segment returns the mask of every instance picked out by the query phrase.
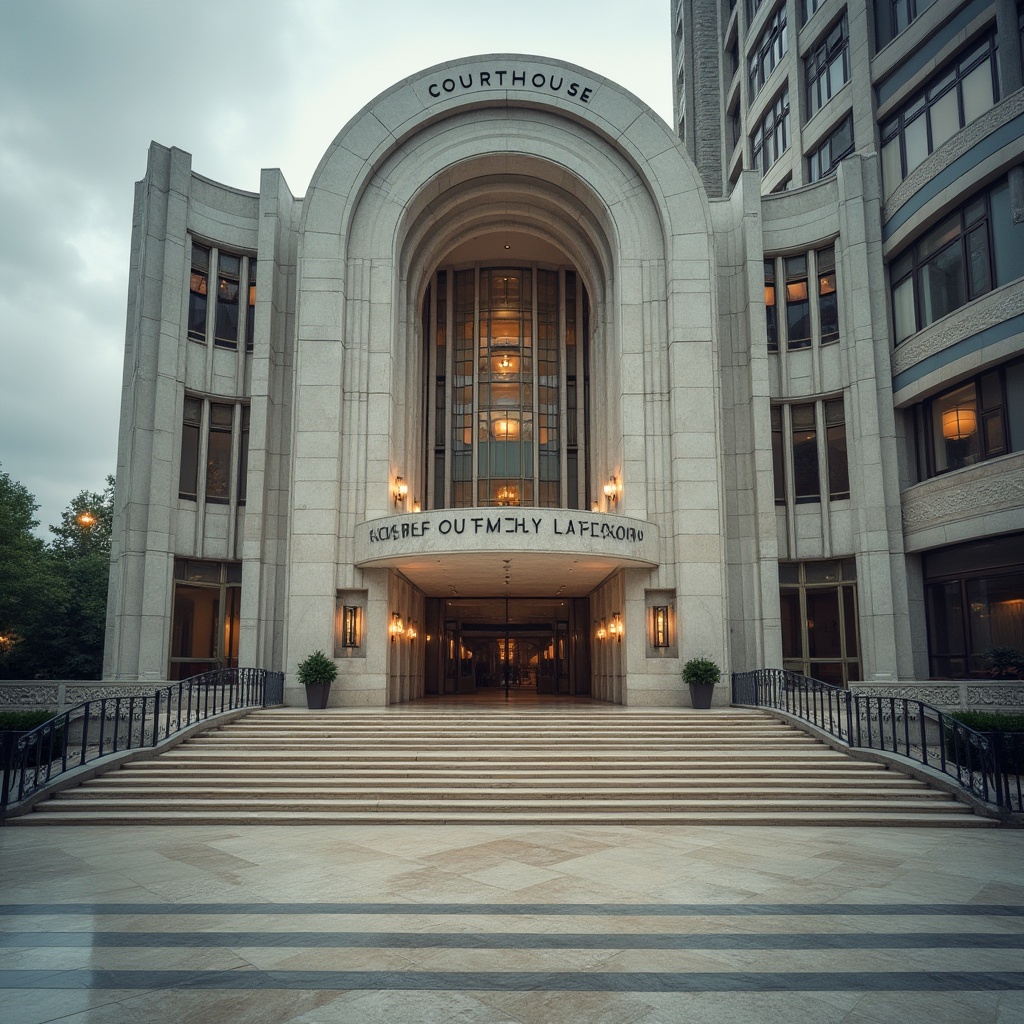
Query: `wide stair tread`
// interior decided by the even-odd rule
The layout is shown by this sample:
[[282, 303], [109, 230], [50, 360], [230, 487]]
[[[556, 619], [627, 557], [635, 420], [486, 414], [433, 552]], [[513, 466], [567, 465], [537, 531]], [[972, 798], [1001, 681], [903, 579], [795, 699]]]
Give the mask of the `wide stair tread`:
[[758, 712], [601, 711], [583, 714], [524, 711], [399, 711], [261, 711], [189, 740], [154, 759], [131, 762], [38, 805], [35, 813], [11, 819], [11, 824], [431, 824], [833, 824], [985, 827], [993, 824], [947, 794], [882, 765], [856, 761], [787, 724]]

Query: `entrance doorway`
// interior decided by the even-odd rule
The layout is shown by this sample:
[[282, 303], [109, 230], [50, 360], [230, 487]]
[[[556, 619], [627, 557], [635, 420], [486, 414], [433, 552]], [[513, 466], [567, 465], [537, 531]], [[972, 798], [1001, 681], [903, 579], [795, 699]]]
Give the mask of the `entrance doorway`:
[[428, 642], [424, 692], [429, 695], [475, 695], [501, 697], [512, 694], [590, 696], [590, 673], [585, 629], [578, 629], [575, 623], [586, 624], [588, 602], [586, 598], [557, 600], [505, 599], [433, 599], [427, 604], [428, 635], [439, 643]]

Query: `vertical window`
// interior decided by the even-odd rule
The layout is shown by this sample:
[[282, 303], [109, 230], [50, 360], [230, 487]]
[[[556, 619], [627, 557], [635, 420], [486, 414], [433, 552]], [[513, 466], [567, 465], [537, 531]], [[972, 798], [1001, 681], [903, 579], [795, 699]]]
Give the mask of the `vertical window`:
[[209, 265], [210, 259], [210, 250], [197, 244], [193, 244], [191, 265], [188, 322], [188, 338], [205, 342], [206, 334]]
[[792, 350], [809, 347], [811, 343], [811, 329], [810, 306], [808, 287], [808, 261], [805, 255], [786, 258], [784, 262], [785, 270], [785, 287], [788, 348]]
[[179, 497], [193, 500], [197, 499], [200, 435], [202, 412], [202, 400], [186, 396], [184, 404], [179, 475]]
[[1018, 360], [1001, 368], [987, 372], [934, 397], [920, 406], [918, 438], [925, 448], [923, 459], [918, 459], [926, 477], [958, 469], [1014, 451], [1024, 450], [1024, 360]]
[[797, 503], [815, 502], [820, 500], [817, 436], [815, 420], [815, 408], [813, 404], [791, 406], [793, 468], [794, 470], [794, 493]]
[[[1024, 274], [1024, 224], [1014, 224], [1008, 214], [1007, 183], [1003, 182], [988, 192], [974, 198], [933, 228], [890, 265], [890, 275], [895, 337], [897, 343], [980, 295]], [[996, 212], [1001, 217], [997, 223], [994, 219]]]
[[785, 482], [783, 426], [783, 410], [781, 406], [771, 406], [771, 431], [773, 466], [774, 500], [777, 505], [786, 503], [786, 491]]
[[778, 351], [779, 346], [778, 333], [778, 318], [776, 298], [775, 275], [775, 259], [764, 260], [764, 292], [766, 312], [767, 346], [769, 351]]
[[207, 502], [226, 503], [230, 496], [232, 429], [234, 406], [225, 404], [211, 404], [208, 437], [206, 492]]
[[766, 81], [787, 51], [787, 4], [783, 2], [766, 25], [749, 60], [748, 72], [749, 86], [749, 100], [753, 100], [764, 85]]
[[931, 6], [934, 0], [878, 0], [875, 6], [877, 45], [880, 50], [908, 27], [910, 23]]
[[237, 667], [240, 621], [241, 563], [225, 563], [174, 559], [174, 591], [169, 678], [175, 680], [226, 667]]
[[765, 174], [789, 147], [789, 94], [787, 85], [767, 111], [752, 136], [752, 166]]
[[957, 132], [993, 106], [999, 97], [996, 38], [993, 34], [945, 67], [919, 92], [910, 98], [881, 128], [883, 181], [886, 196], [929, 155]]
[[828, 478], [829, 482], [829, 499], [834, 500], [849, 498], [850, 494], [847, 443], [843, 398], [824, 401], [824, 408], [826, 432]]
[[850, 79], [849, 40], [847, 16], [845, 15], [833, 26], [819, 45], [805, 58], [805, 76], [807, 92], [807, 113], [809, 118], [834, 96]]
[[[579, 507], [582, 486], [580, 446], [586, 435], [586, 297], [575, 272], [535, 268], [487, 268], [448, 272], [455, 281], [452, 308], [447, 312], [439, 294], [448, 278], [440, 272], [432, 283], [439, 303], [436, 319], [437, 355], [427, 354], [436, 370], [443, 366], [445, 333], [441, 320], [452, 317], [452, 377], [435, 372], [433, 444], [427, 454], [426, 475], [434, 480], [434, 503], [443, 501], [443, 486], [450, 486], [449, 506], [456, 508], [496, 506]], [[449, 427], [443, 427], [446, 402], [450, 404]], [[446, 454], [450, 461], [444, 476]]]
[[250, 259], [248, 269], [247, 309], [246, 318], [245, 347], [247, 352], [252, 352], [254, 347], [254, 333], [255, 317], [256, 295], [257, 263], [255, 259]]
[[808, 173], [810, 182], [818, 181], [832, 173], [843, 159], [854, 151], [852, 118], [848, 116], [839, 125], [818, 147], [808, 158]]
[[827, 344], [839, 340], [839, 325], [837, 299], [837, 288], [834, 246], [816, 252], [816, 265], [818, 284], [820, 335], [821, 344]]
[[852, 559], [779, 564], [784, 667], [832, 685], [843, 686], [860, 677], [859, 642], [855, 563]]
[[1011, 648], [1024, 652], [1024, 534], [1016, 533], [936, 550], [924, 555], [925, 605], [929, 643], [930, 669], [933, 677], [960, 678], [989, 676], [992, 667], [986, 655], [994, 648]]
[[238, 470], [238, 479], [237, 502], [240, 506], [246, 503], [250, 426], [250, 409], [249, 405], [242, 405], [240, 412], [240, 440]]
[[236, 347], [238, 338], [240, 274], [241, 258], [221, 251], [218, 255], [218, 286], [216, 307], [215, 344], [230, 348]]

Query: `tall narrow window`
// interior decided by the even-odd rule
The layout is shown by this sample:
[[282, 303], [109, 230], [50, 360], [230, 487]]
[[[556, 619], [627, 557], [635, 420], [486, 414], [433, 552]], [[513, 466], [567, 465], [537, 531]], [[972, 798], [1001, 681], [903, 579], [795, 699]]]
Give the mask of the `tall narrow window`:
[[239, 319], [240, 257], [222, 252], [218, 254], [218, 287], [216, 309], [215, 342], [219, 346], [233, 348], [237, 345]]
[[835, 259], [835, 250], [833, 246], [816, 252], [819, 305], [820, 337], [821, 345], [839, 340], [839, 329]]
[[786, 86], [766, 112], [760, 123], [756, 127], [751, 139], [752, 166], [765, 174], [789, 147], [789, 120], [790, 110], [788, 86]]
[[774, 498], [776, 504], [784, 505], [786, 501], [786, 487], [785, 482], [783, 428], [783, 408], [779, 406], [771, 406], [771, 431], [773, 466]]
[[807, 106], [808, 118], [812, 115], [834, 96], [850, 79], [849, 38], [846, 14], [831, 28], [824, 39], [805, 59], [805, 78], [807, 85]]
[[788, 348], [792, 350], [809, 347], [811, 343], [811, 329], [810, 304], [808, 290], [808, 261], [804, 255], [785, 258], [785, 284]]
[[252, 352], [254, 347], [254, 334], [256, 299], [257, 261], [250, 258], [248, 268], [248, 283], [245, 342], [246, 352]]
[[199, 399], [185, 396], [184, 404], [179, 475], [179, 497], [193, 500], [197, 499], [200, 435], [202, 412], [202, 403]]
[[808, 158], [809, 182], [815, 182], [831, 174], [842, 160], [854, 151], [852, 118], [848, 116], [832, 131]]
[[232, 430], [234, 406], [225, 404], [211, 404], [208, 436], [206, 498], [207, 502], [222, 503], [228, 502], [230, 495], [230, 481]]
[[237, 503], [242, 506], [246, 502], [250, 427], [250, 408], [247, 404], [240, 409], [240, 439], [238, 473], [238, 480]]
[[764, 293], [766, 313], [767, 347], [770, 352], [778, 351], [779, 346], [778, 339], [778, 318], [776, 298], [775, 275], [775, 260], [764, 260]]
[[191, 265], [188, 322], [188, 338], [205, 342], [206, 338], [207, 304], [208, 298], [208, 282], [210, 255], [209, 249], [193, 243]]
[[817, 435], [815, 420], [815, 407], [812, 403], [805, 405], [795, 405], [791, 407], [793, 464], [794, 470], [794, 492], [797, 503], [820, 501]]
[[829, 486], [829, 497], [833, 500], [849, 498], [850, 494], [847, 443], [843, 400], [842, 397], [824, 402], [827, 451], [826, 449]]

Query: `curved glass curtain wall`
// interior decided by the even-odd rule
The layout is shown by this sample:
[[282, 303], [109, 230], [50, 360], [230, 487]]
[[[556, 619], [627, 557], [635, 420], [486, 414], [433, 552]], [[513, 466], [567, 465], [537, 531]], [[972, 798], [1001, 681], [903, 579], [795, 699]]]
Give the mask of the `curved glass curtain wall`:
[[589, 315], [587, 295], [574, 270], [531, 267], [444, 269], [436, 273], [424, 298], [421, 324], [426, 345], [426, 472], [428, 508], [510, 506], [581, 508], [588, 492], [585, 455], [588, 395]]

